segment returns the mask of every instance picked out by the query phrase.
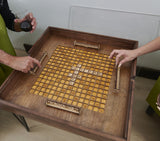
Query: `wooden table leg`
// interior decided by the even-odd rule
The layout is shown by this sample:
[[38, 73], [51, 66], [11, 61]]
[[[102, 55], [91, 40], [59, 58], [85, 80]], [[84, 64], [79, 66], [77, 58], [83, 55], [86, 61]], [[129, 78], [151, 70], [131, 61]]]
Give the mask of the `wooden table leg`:
[[30, 130], [24, 117], [20, 115], [17, 115], [13, 113], [13, 114], [16, 118], [25, 128], [29, 133]]
[[153, 116], [153, 115], [155, 112], [151, 106], [149, 105], [146, 110], [146, 112], [149, 116]]

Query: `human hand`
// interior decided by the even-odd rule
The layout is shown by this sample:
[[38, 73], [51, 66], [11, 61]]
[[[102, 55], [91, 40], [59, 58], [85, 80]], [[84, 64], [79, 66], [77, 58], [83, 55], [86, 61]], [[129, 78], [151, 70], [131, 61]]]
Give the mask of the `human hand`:
[[32, 29], [30, 32], [32, 33], [36, 28], [37, 24], [36, 22], [36, 18], [34, 17], [32, 13], [28, 13], [24, 18], [20, 19], [15, 19], [14, 22], [16, 23], [20, 23], [27, 20], [31, 21]]
[[34, 65], [39, 65], [37, 66], [41, 67], [40, 62], [36, 59], [29, 56], [23, 57], [18, 57], [12, 56], [12, 60], [10, 62], [9, 66], [14, 69], [20, 71], [25, 72], [23, 73], [28, 73], [33, 67], [34, 69]]
[[136, 50], [113, 50], [110, 54], [109, 59], [110, 57], [110, 59], [114, 57], [112, 56], [116, 56], [116, 67], [118, 64], [118, 68], [119, 67], [123, 64], [127, 62], [131, 61], [137, 57], [137, 55]]

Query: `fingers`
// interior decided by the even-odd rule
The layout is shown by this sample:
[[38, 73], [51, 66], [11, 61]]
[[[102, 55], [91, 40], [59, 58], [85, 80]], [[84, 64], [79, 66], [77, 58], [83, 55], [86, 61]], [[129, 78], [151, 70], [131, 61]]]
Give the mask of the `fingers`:
[[116, 67], [118, 64], [119, 67], [123, 64], [127, 62], [131, 61], [137, 57], [137, 54], [135, 50], [113, 50], [110, 55], [110, 59], [111, 58], [114, 56], [116, 56]]
[[127, 62], [127, 59], [125, 58], [123, 59], [119, 62], [118, 68], [119, 67], [120, 67], [125, 63]]
[[130, 57], [128, 50], [113, 50], [110, 54], [109, 59], [110, 57], [110, 59], [114, 57], [112, 56], [116, 56], [116, 66], [121, 67], [121, 65], [129, 61], [129, 55]]
[[36, 19], [33, 15], [32, 13], [28, 13], [24, 18], [20, 19], [15, 19], [14, 22], [16, 23], [20, 23], [26, 20], [29, 20], [30, 21], [32, 26], [32, 30], [30, 32], [32, 33], [36, 28], [37, 24]]
[[113, 50], [110, 54], [109, 58], [111, 58], [109, 59], [113, 58], [114, 55], [117, 54], [117, 50]]
[[32, 13], [28, 13], [25, 17], [27, 19], [30, 21], [31, 21], [32, 29], [31, 33], [35, 30], [37, 25], [36, 20], [36, 19], [33, 15]]
[[37, 59], [30, 57], [29, 56], [29, 60], [27, 65], [26, 70], [28, 72], [37, 65], [39, 67], [41, 67], [40, 63]]
[[[21, 60], [22, 63], [19, 63], [22, 65], [20, 67], [22, 68], [19, 68], [19, 70], [25, 73], [28, 73], [31, 69], [35, 67], [36, 64], [38, 67], [41, 67], [40, 63], [37, 59], [27, 56], [29, 57], [22, 57]], [[25, 61], [22, 60], [26, 59], [25, 60]]]
[[20, 23], [24, 21], [24, 19], [15, 19], [14, 22], [16, 23]]
[[37, 59], [33, 58], [33, 63], [37, 65], [39, 66], [37, 67], [41, 67], [41, 65], [39, 61]]
[[36, 29], [37, 23], [35, 18], [33, 18], [31, 24], [32, 25], [32, 29], [31, 33]]
[[28, 19], [31, 19], [33, 18], [33, 14], [31, 12], [26, 15], [30, 18]]
[[24, 18], [26, 20], [32, 20], [33, 18], [33, 14], [32, 13], [28, 13]]
[[113, 50], [110, 54], [109, 58], [111, 58], [109, 59], [113, 58], [113, 56], [116, 56], [116, 67], [118, 65], [121, 57], [122, 56], [124, 55], [121, 53], [121, 50]]
[[116, 67], [119, 63], [120, 59], [122, 55], [120, 52], [116, 57]]
[[[26, 60], [24, 62], [22, 62], [23, 64], [20, 65], [23, 65], [22, 68], [20, 71], [24, 72], [24, 73], [28, 73], [34, 67], [34, 64], [31, 57], [26, 57]], [[25, 57], [21, 59], [25, 59]], [[22, 61], [23, 61], [23, 60]]]

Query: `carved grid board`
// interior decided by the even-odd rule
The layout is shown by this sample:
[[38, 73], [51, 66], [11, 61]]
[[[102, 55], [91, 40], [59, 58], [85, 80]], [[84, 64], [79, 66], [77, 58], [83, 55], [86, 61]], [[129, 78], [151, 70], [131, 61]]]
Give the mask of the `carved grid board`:
[[33, 94], [45, 97], [48, 99], [62, 103], [82, 108], [86, 108], [93, 111], [97, 112], [104, 113], [105, 106], [109, 89], [111, 78], [113, 71], [115, 63], [115, 59], [109, 59], [108, 56], [109, 55], [92, 52], [86, 51], [79, 49], [69, 48], [71, 47], [58, 46], [52, 55], [35, 82], [30, 91], [31, 94]]

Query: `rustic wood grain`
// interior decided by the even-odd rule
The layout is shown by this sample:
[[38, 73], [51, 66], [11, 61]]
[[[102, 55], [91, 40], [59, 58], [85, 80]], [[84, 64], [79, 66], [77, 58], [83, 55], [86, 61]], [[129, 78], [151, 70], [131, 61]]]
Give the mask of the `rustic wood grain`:
[[[133, 99], [134, 78], [135, 74], [136, 66], [136, 60], [133, 61], [122, 66], [121, 69], [120, 90], [114, 93], [116, 75], [116, 71], [114, 69], [113, 75], [105, 108], [105, 113], [101, 113], [83, 109], [81, 114], [78, 115], [61, 110], [48, 107], [45, 104], [47, 98], [34, 95], [29, 93], [29, 91], [40, 73], [55, 49], [58, 45], [62, 45], [75, 48], [79, 48], [84, 50], [91, 51], [108, 54], [108, 56], [113, 49], [130, 49], [137, 48], [137, 41], [123, 39], [112, 37], [86, 33], [63, 29], [58, 28], [48, 27], [48, 28], [39, 40], [38, 40], [30, 51], [31, 56], [39, 59], [45, 51], [49, 54], [42, 63], [42, 67], [38, 69], [35, 76], [16, 71], [14, 71], [0, 88], [0, 108], [25, 116], [68, 131], [100, 141], [129, 141], [131, 126], [132, 109]], [[74, 43], [75, 39], [78, 42], [84, 42], [88, 44], [94, 44], [92, 43], [100, 44], [101, 46], [100, 50], [93, 49], [80, 47], [74, 47]]]

